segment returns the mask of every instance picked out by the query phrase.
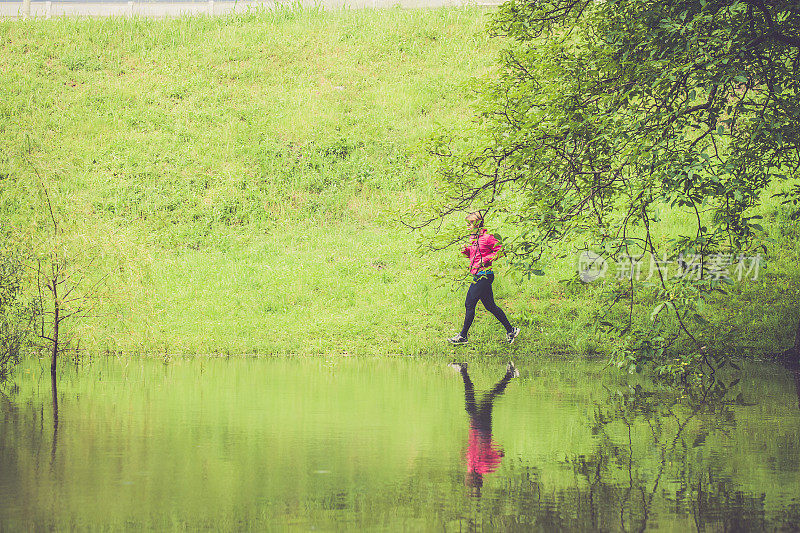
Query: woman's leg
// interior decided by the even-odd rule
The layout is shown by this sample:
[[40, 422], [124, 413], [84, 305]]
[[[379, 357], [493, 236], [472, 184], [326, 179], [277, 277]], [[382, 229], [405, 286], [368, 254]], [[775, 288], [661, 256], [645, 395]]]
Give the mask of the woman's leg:
[[504, 327], [507, 333], [511, 332], [513, 328], [502, 309], [495, 303], [491, 284], [494, 278], [494, 274], [490, 272], [487, 282], [485, 290], [482, 291], [480, 299], [484, 306]]
[[480, 284], [486, 280], [482, 280], [472, 283], [469, 288], [466, 296], [465, 305], [465, 316], [463, 326], [460, 335], [466, 338], [475, 316], [475, 309], [478, 302], [481, 298], [481, 288]]

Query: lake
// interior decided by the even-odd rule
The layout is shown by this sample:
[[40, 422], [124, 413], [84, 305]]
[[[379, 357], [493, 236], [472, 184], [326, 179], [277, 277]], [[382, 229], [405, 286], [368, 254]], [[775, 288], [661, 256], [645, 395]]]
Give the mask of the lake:
[[535, 356], [517, 362], [518, 377], [508, 372], [505, 359], [476, 358], [463, 371], [440, 359], [392, 357], [197, 358], [96, 358], [76, 364], [63, 363], [54, 407], [47, 360], [25, 361], [17, 372], [17, 385], [0, 394], [0, 530], [124, 529], [129, 530], [471, 530], [672, 531], [785, 530], [800, 528], [800, 414], [795, 376], [779, 366], [753, 363], [708, 385], [681, 392], [597, 363]]

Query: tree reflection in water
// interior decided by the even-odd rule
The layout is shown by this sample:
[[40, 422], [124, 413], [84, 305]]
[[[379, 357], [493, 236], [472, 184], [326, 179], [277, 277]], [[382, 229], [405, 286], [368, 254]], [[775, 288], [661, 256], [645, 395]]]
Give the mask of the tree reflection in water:
[[[800, 503], [769, 510], [762, 483], [754, 490], [735, 473], [740, 461], [747, 465], [748, 458], [732, 458], [738, 442], [731, 439], [737, 422], [735, 411], [755, 405], [747, 402], [737, 387], [738, 379], [726, 383], [710, 377], [705, 383], [678, 391], [670, 389], [647, 391], [640, 386], [608, 391], [605, 400], [596, 403], [588, 425], [595, 443], [590, 454], [569, 454], [562, 464], [574, 481], [557, 483], [558, 488], [542, 482], [539, 469], [524, 462], [511, 467], [512, 482], [497, 490], [494, 524], [507, 528], [536, 526], [540, 530], [611, 531], [679, 530], [716, 531], [796, 530], [800, 522]], [[800, 376], [797, 380], [800, 396]]]

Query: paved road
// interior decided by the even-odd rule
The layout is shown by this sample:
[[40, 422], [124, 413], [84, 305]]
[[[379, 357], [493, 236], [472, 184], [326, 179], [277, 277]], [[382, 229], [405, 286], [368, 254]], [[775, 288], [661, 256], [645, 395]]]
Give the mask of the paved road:
[[[31, 1], [30, 16], [36, 18], [89, 16], [94, 17], [125, 16], [139, 16], [160, 18], [192, 14], [220, 15], [234, 12], [241, 13], [254, 9], [272, 8], [282, 0], [262, 0], [216, 1], [212, 0], [188, 2], [132, 1], [104, 2], [72, 1]], [[466, 5], [491, 6], [499, 5], [503, 0], [322, 0], [318, 3], [311, 0], [303, 0], [301, 4], [311, 6], [319, 4], [328, 9], [349, 8], [384, 8], [398, 6], [405, 8], [423, 8]], [[19, 1], [0, 1], [0, 18], [18, 18], [22, 16], [23, 3]]]

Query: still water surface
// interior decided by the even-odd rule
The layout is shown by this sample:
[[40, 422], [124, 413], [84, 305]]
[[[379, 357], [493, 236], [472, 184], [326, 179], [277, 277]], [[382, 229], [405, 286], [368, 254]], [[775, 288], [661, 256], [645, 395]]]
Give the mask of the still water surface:
[[447, 366], [445, 361], [414, 358], [359, 359], [355, 358], [197, 358], [179, 359], [100, 359], [61, 372], [56, 419], [46, 362], [28, 362], [19, 372], [18, 387], [0, 395], [0, 530], [145, 529], [448, 530], [699, 531], [796, 529], [800, 524], [800, 413], [794, 375], [776, 366], [753, 366], [723, 380], [730, 390], [708, 389], [682, 394], [592, 363], [535, 359], [518, 362], [520, 377], [507, 376], [505, 361], [490, 359], [471, 360], [466, 373]]

